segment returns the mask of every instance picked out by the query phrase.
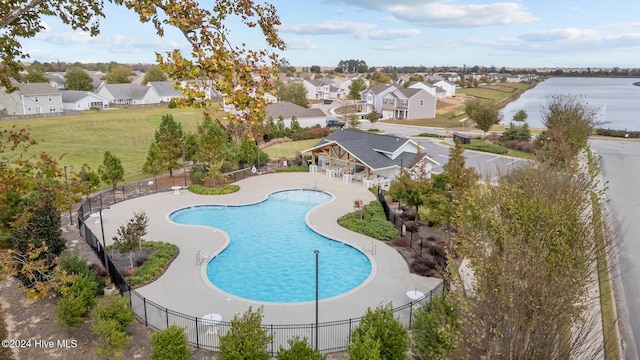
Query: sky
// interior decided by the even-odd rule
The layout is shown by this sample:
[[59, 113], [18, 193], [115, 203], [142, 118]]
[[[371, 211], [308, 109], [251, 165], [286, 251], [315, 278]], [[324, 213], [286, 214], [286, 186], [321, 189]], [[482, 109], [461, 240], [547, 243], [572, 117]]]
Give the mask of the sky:
[[[523, 0], [519, 1], [485, 0], [271, 0], [282, 22], [278, 32], [287, 45], [287, 50], [279, 54], [294, 66], [336, 66], [340, 60], [364, 60], [368, 66], [485, 66], [525, 68], [588, 67], [614, 67], [627, 68], [640, 67], [640, 0], [603, 1], [599, 0]], [[155, 51], [163, 54], [176, 48], [188, 53], [190, 48], [180, 33], [168, 30], [163, 38], [158, 37], [152, 24], [141, 24], [134, 12], [107, 2], [105, 6], [106, 18], [101, 20], [101, 34], [94, 38], [85, 33], [74, 31], [56, 18], [42, 18], [46, 29], [34, 38], [22, 40], [23, 50], [30, 55], [30, 60], [76, 62], [156, 63]], [[231, 33], [233, 44], [247, 43], [252, 48], [266, 47], [258, 32], [248, 30], [239, 24], [232, 24]], [[201, 0], [201, 6], [211, 8], [213, 0]]]

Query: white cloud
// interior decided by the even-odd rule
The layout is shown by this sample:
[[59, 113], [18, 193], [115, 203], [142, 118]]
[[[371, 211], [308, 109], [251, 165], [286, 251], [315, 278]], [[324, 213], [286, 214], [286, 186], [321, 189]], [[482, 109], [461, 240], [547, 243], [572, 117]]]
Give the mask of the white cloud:
[[563, 28], [561, 29], [554, 29], [530, 32], [519, 36], [523, 40], [533, 42], [546, 42], [553, 41], [557, 42], [561, 41], [582, 42], [599, 41], [603, 36], [597, 31], [588, 29], [570, 28]]
[[326, 22], [306, 24], [281, 25], [279, 29], [281, 32], [290, 33], [310, 35], [344, 34], [353, 34], [365, 30], [375, 28], [377, 24], [369, 23], [364, 23], [341, 21], [326, 21]]
[[287, 42], [287, 49], [290, 50], [314, 50], [318, 48], [319, 47], [310, 40], [310, 39], [305, 38], [303, 39], [296, 39], [288, 41]]
[[417, 29], [390, 29], [392, 30], [363, 32], [355, 35], [355, 37], [359, 39], [370, 40], [394, 40], [405, 39], [417, 36], [421, 34], [421, 31]]
[[520, 3], [512, 2], [499, 2], [487, 4], [460, 4], [454, 1], [434, 0], [399, 0], [395, 1], [375, 0], [329, 0], [329, 1], [361, 7], [373, 10], [389, 12], [394, 18], [429, 27], [446, 27], [457, 28], [530, 23], [540, 20], [530, 12]]

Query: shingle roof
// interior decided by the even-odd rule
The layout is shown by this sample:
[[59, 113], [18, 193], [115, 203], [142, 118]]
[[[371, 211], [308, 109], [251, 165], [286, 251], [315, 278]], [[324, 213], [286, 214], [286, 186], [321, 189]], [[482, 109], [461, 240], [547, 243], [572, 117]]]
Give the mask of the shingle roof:
[[368, 90], [377, 95], [393, 86], [394, 85], [386, 84], [379, 84], [374, 86], [369, 89]]
[[110, 92], [115, 99], [142, 99], [151, 88], [147, 86], [145, 86], [134, 84], [104, 84], [105, 88]]
[[308, 109], [293, 103], [289, 102], [279, 102], [277, 103], [269, 104], [266, 109], [266, 114], [268, 118], [270, 116], [275, 119], [282, 115], [284, 119], [285, 118], [290, 118], [294, 116], [298, 119], [302, 118], [313, 117], [322, 117], [326, 116], [322, 110], [318, 108], [312, 108]]
[[161, 97], [181, 97], [184, 95], [179, 91], [172, 87], [172, 82], [166, 81], [159, 81], [157, 82], [150, 82], [146, 85], [153, 87], [156, 91]]
[[62, 97], [63, 104], [64, 103], [74, 103], [78, 101], [91, 94], [91, 92], [87, 91], [67, 90], [62, 92], [61, 91]]
[[61, 91], [53, 87], [48, 83], [19, 83], [12, 81], [13, 85], [17, 87], [20, 94], [27, 95], [46, 95], [57, 94], [61, 93]]
[[334, 132], [316, 144], [313, 148], [332, 142], [336, 143], [373, 170], [381, 169], [401, 165], [407, 166], [417, 154], [404, 152], [394, 159], [390, 158], [383, 153], [392, 153], [406, 143], [409, 139], [395, 136], [374, 134], [366, 132], [343, 129]]

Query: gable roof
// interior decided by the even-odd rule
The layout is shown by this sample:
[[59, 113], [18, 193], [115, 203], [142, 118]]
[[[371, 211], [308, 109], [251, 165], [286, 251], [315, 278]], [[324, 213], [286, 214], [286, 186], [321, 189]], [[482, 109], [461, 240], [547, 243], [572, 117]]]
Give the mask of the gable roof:
[[394, 159], [384, 155], [393, 153], [408, 142], [414, 142], [412, 140], [405, 138], [388, 135], [383, 135], [347, 129], [343, 129], [334, 132], [319, 142], [312, 148], [305, 151], [310, 151], [334, 142], [347, 151], [361, 162], [373, 170], [378, 170], [391, 167], [398, 167], [401, 165], [408, 165], [417, 154], [416, 153], [404, 152]]
[[59, 94], [62, 92], [55, 88], [48, 83], [20, 83], [12, 79], [12, 84], [18, 88], [18, 93], [25, 95], [44, 95]]
[[65, 91], [61, 92], [62, 96], [62, 101], [65, 103], [73, 103], [78, 101], [88, 96], [92, 96], [96, 98], [103, 98], [92, 92], [88, 91], [68, 90]]
[[172, 82], [166, 81], [156, 81], [154, 82], [148, 82], [147, 85], [155, 89], [159, 96], [164, 97], [181, 97], [184, 95], [180, 91], [172, 87]]
[[151, 88], [151, 87], [134, 84], [103, 84], [102, 86], [108, 90], [115, 99], [140, 99], [144, 98], [147, 93]]
[[275, 119], [282, 115], [284, 119], [285, 118], [290, 118], [294, 116], [298, 119], [302, 118], [313, 117], [322, 117], [326, 116], [322, 110], [318, 108], [310, 108], [308, 109], [293, 103], [284, 101], [283, 102], [273, 103], [268, 105], [266, 109], [266, 114], [268, 118], [270, 116]]
[[395, 86], [388, 84], [379, 84], [372, 87], [365, 91], [369, 91], [371, 92], [375, 95], [379, 94], [392, 87], [395, 88]]

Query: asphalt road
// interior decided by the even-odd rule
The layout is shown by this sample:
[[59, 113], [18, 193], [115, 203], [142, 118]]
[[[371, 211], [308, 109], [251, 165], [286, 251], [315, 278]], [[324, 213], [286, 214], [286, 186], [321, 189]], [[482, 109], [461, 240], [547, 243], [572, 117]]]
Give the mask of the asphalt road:
[[637, 344], [640, 344], [640, 198], [640, 141], [624, 140], [598, 140], [591, 139], [590, 146], [600, 159], [601, 172], [603, 179], [609, 184], [606, 193], [609, 200], [608, 207], [614, 222], [613, 227], [618, 231], [619, 243], [618, 255], [620, 271], [617, 279], [615, 273], [612, 274], [618, 286], [618, 310], [622, 324], [623, 336], [625, 343], [625, 359], [637, 360], [639, 357]]

